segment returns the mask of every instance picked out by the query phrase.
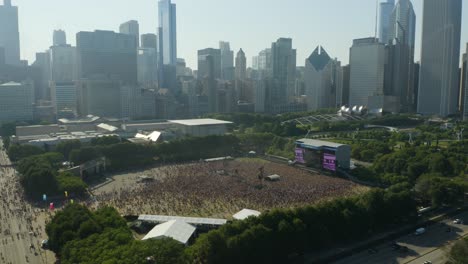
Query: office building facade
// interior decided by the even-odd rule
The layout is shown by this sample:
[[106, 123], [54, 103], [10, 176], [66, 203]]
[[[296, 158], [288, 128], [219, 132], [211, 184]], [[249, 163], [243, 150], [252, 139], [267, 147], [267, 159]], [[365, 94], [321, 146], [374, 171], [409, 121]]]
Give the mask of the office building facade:
[[53, 35], [53, 46], [57, 46], [66, 45], [67, 43], [66, 36], [66, 32], [62, 30], [58, 29], [60, 30], [54, 30]]
[[389, 36], [390, 20], [391, 14], [394, 8], [395, 2], [394, 0], [386, 0], [386, 1], [379, 4], [379, 21], [378, 25], [379, 29], [378, 31], [379, 41], [382, 43], [387, 44], [389, 40]]
[[230, 43], [228, 42], [221, 41], [219, 42], [219, 46], [221, 53], [221, 75], [222, 79], [227, 80], [234, 80], [234, 53], [230, 48]]
[[[197, 78], [201, 80], [206, 77], [209, 76], [215, 79], [221, 79], [221, 49], [208, 48], [207, 49], [199, 50], [198, 53], [198, 67]], [[207, 60], [209, 56], [211, 59]]]
[[119, 80], [125, 83], [132, 84], [137, 83], [137, 43], [135, 37], [125, 34], [121, 34], [110, 31], [102, 31], [98, 30], [93, 32], [81, 32], [77, 33], [77, 79], [110, 79]]
[[294, 97], [295, 83], [296, 57], [296, 50], [292, 48], [292, 39], [288, 38], [279, 38], [276, 42], [272, 43], [271, 51], [272, 65], [272, 77], [277, 80], [279, 85], [271, 93], [271, 97], [274, 103], [280, 105], [288, 104]]
[[28, 81], [28, 82], [19, 83], [13, 82], [5, 83], [0, 85], [0, 124], [8, 122], [25, 121], [32, 121], [34, 117], [34, 87], [33, 83]]
[[372, 38], [366, 38], [362, 39], [357, 39], [353, 41], [353, 45], [350, 50], [350, 93], [349, 101], [350, 107], [357, 106], [368, 106], [370, 97], [378, 95], [383, 95], [384, 85], [384, 75], [385, 53], [385, 45], [379, 42], [378, 39]]
[[125, 34], [133, 36], [136, 40], [137, 46], [138, 48], [140, 46], [140, 42], [139, 25], [138, 21], [134, 20], [130, 20], [120, 25], [119, 30], [119, 31], [121, 34]]
[[328, 54], [323, 48], [319, 46], [313, 52], [308, 59], [306, 59], [304, 76], [307, 99], [308, 111], [314, 111], [325, 108], [333, 108], [337, 106], [337, 97], [341, 92], [341, 65], [337, 60], [332, 60]]
[[460, 54], [461, 22], [462, 0], [425, 0], [423, 8], [423, 19], [422, 42], [420, 68], [418, 101], [417, 112], [426, 115], [438, 115], [444, 117], [457, 112], [458, 108], [458, 98], [459, 94], [458, 77]]
[[157, 44], [157, 36], [158, 35], [149, 33], [147, 34], [142, 34], [141, 37], [141, 48], [152, 48], [156, 50], [157, 50], [158, 45]]

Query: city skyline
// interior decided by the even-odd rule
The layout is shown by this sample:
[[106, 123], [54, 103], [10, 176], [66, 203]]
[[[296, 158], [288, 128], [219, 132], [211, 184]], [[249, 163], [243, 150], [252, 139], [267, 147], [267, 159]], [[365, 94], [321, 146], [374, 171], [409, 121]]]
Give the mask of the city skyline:
[[[212, 9], [216, 2], [212, 0], [199, 1], [196, 5], [186, 0], [172, 1], [177, 4], [178, 44], [177, 49], [178, 57], [186, 59], [188, 67], [197, 68], [197, 50], [210, 47], [217, 48], [219, 40], [230, 41], [232, 50], [243, 49], [246, 54], [248, 67], [252, 65], [251, 58], [269, 46], [271, 42], [281, 37], [293, 38], [293, 48], [297, 49], [297, 66], [303, 66], [306, 59], [317, 45], [321, 45], [346, 65], [349, 59], [349, 52], [353, 39], [375, 36], [375, 14], [376, 4], [374, 0], [356, 1], [332, 0], [320, 5], [320, 9], [315, 8], [317, 1], [309, 1], [295, 0], [296, 5], [288, 5], [289, 9], [287, 13], [278, 1], [269, 1], [261, 0], [249, 5], [243, 5], [244, 0], [226, 6], [226, 12], [221, 9]], [[68, 43], [75, 45], [75, 34], [80, 31], [111, 30], [118, 32], [119, 25], [129, 20], [137, 20], [140, 24], [140, 34], [156, 33], [158, 22], [158, 0], [141, 0], [137, 6], [120, 0], [112, 1], [114, 15], [105, 19], [100, 18], [100, 12], [104, 12], [108, 2], [104, 1], [97, 3], [86, 0], [66, 3], [56, 0], [51, 0], [46, 3], [40, 3], [30, 0], [13, 0], [11, 4], [19, 6], [19, 14], [22, 58], [34, 62], [35, 52], [42, 52], [52, 45], [52, 31], [58, 29], [66, 30]], [[422, 15], [422, 0], [413, 0], [417, 20], [415, 61], [419, 61], [420, 56]], [[259, 17], [256, 11], [264, 2], [268, 2], [268, 10], [271, 15], [266, 17]], [[37, 12], [38, 8], [51, 8], [62, 11], [47, 17]], [[468, 32], [462, 28], [462, 44], [468, 42]], [[237, 10], [242, 12], [244, 20], [235, 20]], [[87, 20], [83, 20], [79, 10], [87, 10]], [[284, 19], [274, 19], [282, 14], [291, 23], [284, 23]], [[468, 6], [464, 4], [462, 13], [466, 13]], [[331, 13], [336, 14], [331, 21], [329, 18]], [[464, 15], [462, 25], [468, 23]], [[348, 23], [350, 18], [354, 23]], [[321, 21], [327, 21], [326, 25]]]

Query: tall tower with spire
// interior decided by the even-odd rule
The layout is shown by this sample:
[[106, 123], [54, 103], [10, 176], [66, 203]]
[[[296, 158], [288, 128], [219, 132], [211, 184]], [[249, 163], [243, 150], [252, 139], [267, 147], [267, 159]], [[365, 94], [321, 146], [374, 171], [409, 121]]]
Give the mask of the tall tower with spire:
[[244, 51], [241, 49], [240, 49], [236, 56], [235, 73], [235, 79], [238, 80], [245, 80], [246, 78], [246, 57]]

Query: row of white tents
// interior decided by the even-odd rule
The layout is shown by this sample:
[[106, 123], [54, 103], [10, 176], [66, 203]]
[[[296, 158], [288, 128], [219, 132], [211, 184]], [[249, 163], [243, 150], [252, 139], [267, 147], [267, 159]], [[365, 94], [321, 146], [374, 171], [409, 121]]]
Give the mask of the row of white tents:
[[[201, 218], [186, 217], [151, 215], [140, 215], [138, 220], [143, 221], [160, 223], [153, 228], [143, 239], [144, 240], [150, 239], [171, 238], [183, 244], [187, 245], [190, 239], [195, 233], [197, 225], [204, 225], [219, 226], [224, 225], [228, 221], [225, 219]], [[238, 220], [243, 220], [252, 217], [260, 216], [261, 212], [249, 209], [244, 209], [233, 215], [233, 219]]]

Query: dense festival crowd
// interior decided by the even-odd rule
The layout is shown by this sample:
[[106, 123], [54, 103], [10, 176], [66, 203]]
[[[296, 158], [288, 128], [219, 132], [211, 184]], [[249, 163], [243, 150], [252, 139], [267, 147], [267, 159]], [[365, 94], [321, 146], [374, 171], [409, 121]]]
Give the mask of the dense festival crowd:
[[[227, 217], [241, 209], [248, 208], [264, 211], [273, 208], [287, 208], [316, 202], [329, 197], [344, 195], [352, 193], [357, 185], [345, 180], [315, 174], [285, 165], [273, 163], [261, 163], [243, 160], [236, 160], [232, 161], [201, 162], [197, 163], [172, 165], [158, 168], [143, 172], [155, 180], [147, 183], [136, 183], [135, 179], [104, 193], [99, 193], [95, 197], [99, 205], [113, 205], [123, 214], [130, 215], [149, 214], [176, 215], [214, 217]], [[280, 180], [275, 182], [267, 181], [266, 177], [273, 174], [280, 175]]]

